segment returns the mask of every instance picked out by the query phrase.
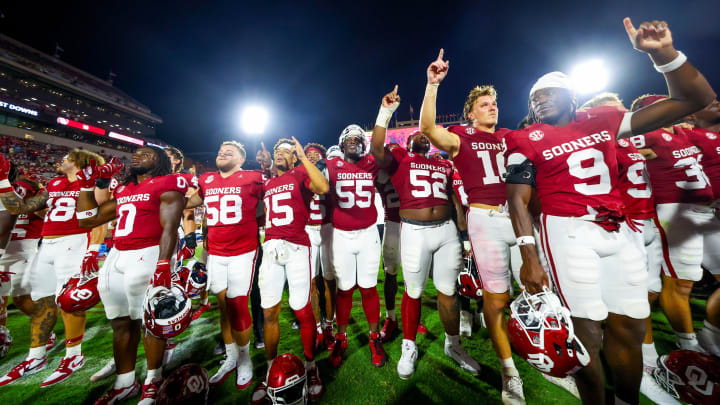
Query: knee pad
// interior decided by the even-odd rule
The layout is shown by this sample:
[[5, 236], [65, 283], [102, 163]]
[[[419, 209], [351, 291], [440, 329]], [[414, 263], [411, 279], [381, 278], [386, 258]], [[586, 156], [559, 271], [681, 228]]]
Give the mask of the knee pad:
[[635, 302], [628, 301], [623, 303], [622, 308], [623, 313], [629, 317], [636, 319], [643, 319], [647, 318], [650, 314], [650, 307], [648, 301], [644, 300], [645, 301], [633, 301]]
[[405, 288], [405, 292], [410, 298], [415, 299], [420, 299], [421, 296], [424, 291], [424, 287], [420, 285], [416, 285], [414, 284], [410, 285], [409, 286], [406, 279]]
[[233, 330], [240, 332], [246, 330], [252, 326], [252, 320], [248, 306], [248, 296], [239, 296], [232, 298], [227, 298], [226, 301], [229, 321]]
[[567, 269], [567, 279], [575, 286], [579, 286], [593, 284], [597, 284], [600, 279], [600, 265], [597, 254], [590, 249], [584, 248], [577, 248], [568, 252]]

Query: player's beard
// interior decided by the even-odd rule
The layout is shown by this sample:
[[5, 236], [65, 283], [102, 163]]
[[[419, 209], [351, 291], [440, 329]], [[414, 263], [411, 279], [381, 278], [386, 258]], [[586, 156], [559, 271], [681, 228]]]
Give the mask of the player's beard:
[[349, 160], [359, 161], [362, 157], [362, 156], [359, 150], [358, 151], [352, 152], [346, 152], [345, 155], [345, 160], [351, 159]]
[[231, 171], [231, 170], [237, 165], [231, 162], [229, 162], [221, 165], [218, 165], [216, 164], [219, 171], [223, 173], [226, 173]]
[[136, 176], [141, 175], [143, 175], [147, 173], [152, 169], [139, 166], [131, 166], [129, 170], [131, 174]]

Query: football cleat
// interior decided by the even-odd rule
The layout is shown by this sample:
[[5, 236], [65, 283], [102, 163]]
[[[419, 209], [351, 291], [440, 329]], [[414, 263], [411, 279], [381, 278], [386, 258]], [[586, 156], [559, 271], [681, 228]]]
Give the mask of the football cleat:
[[679, 401], [661, 387], [647, 370], [644, 370], [641, 381], [640, 392], [656, 404], [663, 405], [680, 405]]
[[460, 315], [460, 335], [463, 336], [470, 337], [472, 334], [472, 316], [469, 311], [461, 310]]
[[520, 405], [525, 404], [525, 400], [523, 390], [523, 383], [516, 370], [514, 370], [516, 375], [502, 375], [502, 385], [503, 385], [501, 397], [504, 405]]
[[140, 399], [137, 405], [151, 405], [155, 404], [158, 391], [163, 382], [163, 378], [155, 378], [148, 384], [143, 384], [142, 389], [142, 394]]
[[237, 363], [235, 359], [231, 359], [226, 356], [220, 367], [216, 373], [211, 377], [209, 381], [211, 385], [219, 385], [223, 383], [231, 373], [235, 371], [237, 367]]
[[332, 350], [329, 358], [330, 362], [333, 367], [338, 368], [342, 364], [343, 358], [342, 356], [347, 348], [348, 343], [347, 340], [346, 333], [342, 333], [338, 332], [335, 336], [335, 341], [332, 346]]
[[65, 357], [61, 360], [60, 364], [54, 372], [49, 377], [45, 379], [41, 385], [42, 388], [50, 386], [64, 381], [72, 375], [72, 373], [81, 368], [85, 363], [85, 357], [81, 354], [76, 356]]
[[414, 341], [403, 339], [402, 346], [402, 352], [401, 357], [397, 365], [398, 376], [404, 380], [411, 378], [415, 370], [415, 365], [418, 355], [417, 347]]
[[475, 376], [480, 375], [480, 366], [465, 350], [461, 344], [452, 344], [446, 335], [444, 350], [445, 354], [456, 362], [464, 370]]
[[195, 311], [193, 312], [192, 316], [191, 321], [197, 320], [203, 313], [211, 308], [211, 306], [209, 302], [201, 306]]
[[564, 389], [579, 400], [580, 396], [574, 376], [568, 376], [563, 378], [557, 377], [552, 376], [544, 373], [540, 373], [546, 380], [559, 387]]
[[268, 372], [267, 383], [267, 395], [273, 404], [295, 404], [306, 403], [307, 397], [307, 373], [301, 360], [293, 354], [289, 353], [284, 353], [274, 359]]
[[720, 332], [717, 332], [718, 328], [711, 324], [705, 319], [705, 327], [701, 329], [697, 332], [697, 339], [703, 349], [707, 352], [716, 356], [716, 357], [720, 357]]
[[571, 374], [590, 363], [590, 356], [581, 342], [575, 335], [569, 309], [562, 306], [558, 297], [548, 289], [544, 291], [533, 295], [524, 290], [510, 305], [510, 319], [508, 325], [508, 329], [510, 341], [515, 351], [533, 367], [544, 373], [557, 377], [565, 377]]
[[209, 393], [210, 387], [207, 370], [197, 364], [186, 364], [176, 370], [162, 382], [155, 397], [155, 405], [196, 404], [206, 404]]
[[112, 405], [124, 400], [131, 398], [135, 396], [139, 393], [141, 387], [137, 381], [134, 381], [132, 385], [127, 387], [120, 388], [118, 389], [112, 388], [107, 392], [99, 399], [95, 403], [95, 405]]
[[29, 358], [24, 360], [14, 367], [4, 376], [0, 378], [0, 386], [8, 385], [19, 379], [25, 375], [32, 375], [46, 368], [47, 364], [47, 358], [45, 357], [39, 359]]
[[369, 339], [369, 344], [371, 352], [371, 356], [372, 362], [375, 367], [380, 367], [384, 366], [387, 360], [387, 355], [384, 350], [379, 332], [371, 332]]
[[428, 330], [425, 325], [421, 322], [418, 324], [417, 333], [422, 334], [427, 334], [428, 332]]
[[245, 351], [246, 352], [242, 352], [238, 355], [236, 373], [236, 386], [238, 390], [244, 390], [252, 383], [253, 379], [253, 367], [249, 352]]
[[107, 362], [104, 366], [90, 377], [90, 381], [93, 382], [101, 380], [106, 378], [116, 373], [116, 367], [115, 360], [111, 358], [111, 360]]
[[323, 333], [324, 343], [327, 349], [330, 350], [332, 349], [332, 346], [335, 340], [335, 336], [333, 328], [332, 322], [327, 323], [327, 321], [323, 327]]
[[319, 376], [319, 371], [317, 366], [313, 367], [313, 368], [306, 370], [307, 374], [307, 386], [308, 398], [312, 401], [316, 401], [323, 395], [324, 391], [324, 386]]
[[267, 386], [266, 382], [260, 382], [255, 388], [251, 397], [251, 405], [263, 405], [267, 403], [269, 399], [267, 392]]
[[0, 360], [7, 355], [12, 344], [12, 337], [9, 330], [4, 325], [0, 325]]
[[398, 321], [390, 318], [386, 318], [383, 326], [380, 332], [381, 339], [383, 343], [390, 341], [394, 335], [398, 330]]
[[51, 332], [51, 333], [46, 344], [46, 351], [50, 351], [53, 347], [56, 341], [56, 334], [53, 332]]

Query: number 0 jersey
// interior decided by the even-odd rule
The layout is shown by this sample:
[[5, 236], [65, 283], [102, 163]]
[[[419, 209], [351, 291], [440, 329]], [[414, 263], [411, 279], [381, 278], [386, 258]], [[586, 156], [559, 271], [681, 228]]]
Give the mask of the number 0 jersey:
[[345, 231], [359, 230], [368, 228], [376, 223], [378, 214], [374, 204], [376, 189], [374, 183], [380, 169], [371, 155], [365, 155], [356, 164], [337, 158], [327, 160], [327, 165], [330, 187], [330, 194], [333, 207], [333, 227]]
[[208, 229], [207, 244], [208, 253], [217, 256], [237, 256], [254, 250], [258, 248], [256, 209], [263, 196], [263, 181], [261, 172], [241, 170], [225, 178], [221, 176], [219, 172], [206, 173], [200, 176], [198, 184], [198, 193], [203, 198]]
[[[505, 154], [508, 165], [520, 164], [528, 158], [536, 169], [536, 187], [541, 206], [541, 211], [546, 214], [563, 217], [578, 217], [596, 213], [593, 211], [600, 207], [622, 207], [622, 202], [618, 186], [618, 172], [615, 140], [625, 113], [615, 109], [602, 107], [589, 110], [587, 114], [577, 113], [577, 118], [566, 126], [562, 127], [539, 123], [534, 124], [524, 129], [511, 132], [504, 137], [507, 148]], [[467, 188], [468, 178], [462, 176]]]
[[449, 199], [447, 193], [452, 187], [451, 183], [454, 169], [449, 161], [442, 159], [429, 158], [409, 151], [399, 146], [395, 146], [388, 149], [398, 164], [397, 169], [392, 175], [392, 182], [399, 196], [400, 202], [400, 209], [419, 209], [449, 204]]
[[132, 250], [141, 249], [159, 244], [163, 229], [160, 222], [160, 198], [163, 193], [175, 190], [185, 196], [189, 185], [186, 179], [180, 173], [148, 178], [136, 185], [132, 183], [117, 186], [114, 191], [114, 196], [117, 205], [116, 209], [117, 221], [113, 237], [114, 247], [120, 250]]
[[47, 204], [48, 210], [45, 216], [42, 231], [42, 236], [49, 236], [70, 235], [88, 233], [90, 229], [81, 228], [76, 217], [76, 208], [80, 190], [80, 186], [79, 181], [70, 182], [66, 176], [61, 176], [55, 178], [48, 183], [47, 187], [48, 197]]
[[265, 241], [277, 239], [309, 247], [310, 243], [305, 227], [309, 217], [309, 207], [313, 194], [309, 187], [311, 181], [304, 166], [299, 166], [279, 176], [266, 180], [263, 187], [264, 191], [264, 201], [266, 213], [265, 226]]

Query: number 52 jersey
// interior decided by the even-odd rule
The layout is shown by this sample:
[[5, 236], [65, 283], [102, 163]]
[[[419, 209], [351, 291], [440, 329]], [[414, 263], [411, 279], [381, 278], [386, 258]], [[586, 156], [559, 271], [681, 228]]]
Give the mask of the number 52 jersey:
[[258, 244], [257, 231], [258, 227], [256, 215], [257, 206], [263, 195], [263, 182], [262, 173], [258, 171], [241, 170], [223, 179], [219, 172], [204, 173], [198, 181], [198, 193], [203, 198], [208, 228], [208, 235], [207, 248], [209, 254], [224, 257], [240, 255], [257, 249]]

